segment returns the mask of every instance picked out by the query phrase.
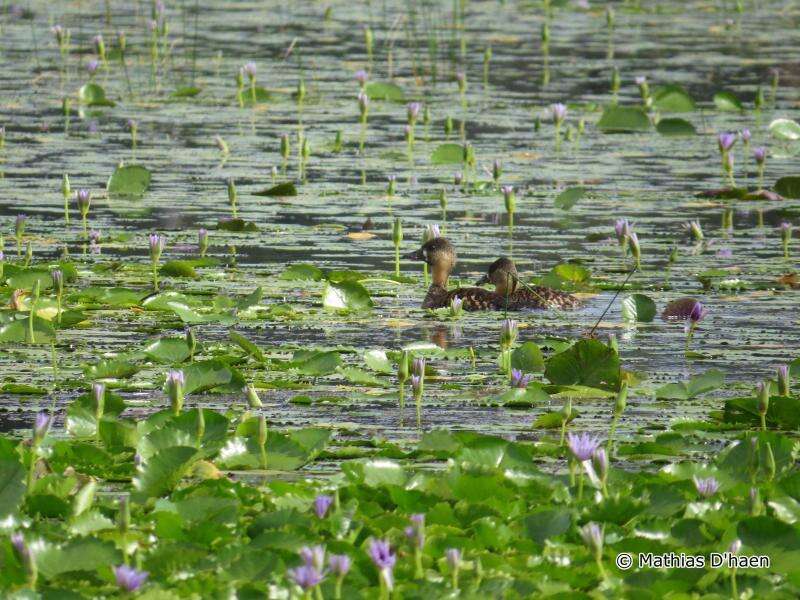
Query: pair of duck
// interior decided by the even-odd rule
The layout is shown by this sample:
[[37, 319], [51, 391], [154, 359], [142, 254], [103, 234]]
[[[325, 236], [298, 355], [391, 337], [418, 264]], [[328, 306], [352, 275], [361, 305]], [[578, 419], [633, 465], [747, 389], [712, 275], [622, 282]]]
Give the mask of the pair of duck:
[[501, 258], [492, 263], [487, 273], [475, 285], [490, 283], [496, 287], [494, 291], [480, 287], [470, 287], [448, 290], [447, 285], [450, 274], [456, 263], [457, 257], [454, 246], [446, 238], [438, 237], [424, 243], [420, 249], [405, 256], [406, 259], [424, 261], [430, 266], [432, 281], [421, 308], [431, 309], [448, 307], [455, 298], [462, 300], [462, 308], [469, 311], [488, 310], [507, 310], [540, 309], [554, 307], [564, 309], [576, 308], [579, 304], [579, 300], [571, 294], [540, 286], [520, 285], [515, 264], [510, 259]]

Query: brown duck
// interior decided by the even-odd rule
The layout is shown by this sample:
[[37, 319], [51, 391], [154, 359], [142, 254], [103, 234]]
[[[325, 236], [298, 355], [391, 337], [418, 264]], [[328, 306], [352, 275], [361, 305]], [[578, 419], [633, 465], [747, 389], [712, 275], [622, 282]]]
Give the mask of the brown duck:
[[431, 268], [432, 282], [422, 304], [422, 308], [429, 309], [449, 307], [453, 299], [457, 297], [463, 302], [462, 308], [469, 311], [486, 310], [498, 310], [497, 294], [488, 290], [477, 287], [459, 288], [448, 291], [447, 286], [449, 276], [457, 260], [455, 248], [446, 238], [438, 237], [427, 242], [418, 250], [404, 256], [405, 259], [425, 261]]
[[514, 310], [529, 309], [543, 309], [553, 307], [563, 309], [572, 309], [578, 307], [580, 303], [577, 297], [568, 293], [541, 286], [533, 286], [522, 284], [519, 279], [514, 262], [507, 258], [500, 258], [491, 264], [487, 273], [475, 285], [482, 285], [490, 282], [495, 285], [496, 301], [500, 309]]

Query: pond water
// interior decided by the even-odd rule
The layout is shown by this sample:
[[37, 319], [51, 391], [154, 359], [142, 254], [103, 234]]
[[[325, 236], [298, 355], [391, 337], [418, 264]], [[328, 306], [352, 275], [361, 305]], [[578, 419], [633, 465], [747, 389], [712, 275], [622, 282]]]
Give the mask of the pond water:
[[[700, 417], [721, 406], [723, 398], [773, 374], [775, 366], [797, 356], [797, 292], [777, 283], [779, 277], [796, 269], [796, 252], [784, 260], [777, 225], [798, 218], [797, 200], [728, 203], [696, 195], [723, 186], [716, 134], [750, 128], [753, 146], [770, 146], [766, 183], [797, 172], [796, 148], [770, 138], [768, 126], [775, 117], [797, 117], [800, 44], [796, 3], [764, 1], [744, 14], [711, 9], [708, 2], [618, 3], [613, 31], [605, 25], [604, 6], [592, 4], [552, 19], [546, 57], [541, 39], [542, 10], [526, 2], [468, 2], [461, 32], [454, 30], [449, 2], [197, 3], [187, 0], [167, 6], [170, 33], [154, 73], [149, 58], [150, 2], [113, 3], [109, 22], [102, 2], [7, 4], [2, 23], [0, 99], [6, 131], [0, 197], [7, 257], [14, 255], [13, 217], [25, 212], [35, 261], [55, 260], [66, 246], [79, 269], [73, 292], [91, 286], [124, 286], [148, 292], [148, 232], [160, 231], [168, 238], [162, 261], [194, 256], [198, 228], [211, 230], [210, 255], [235, 266], [202, 269], [200, 279], [164, 277], [164, 288], [176, 291], [243, 295], [262, 285], [264, 307], [288, 303], [292, 315], [257, 313], [234, 327], [275, 357], [303, 348], [350, 348], [344, 362], [363, 367], [360, 353], [423, 341], [478, 351], [477, 361], [432, 359], [439, 376], [427, 384], [423, 428], [462, 428], [537, 437], [530, 425], [537, 415], [564, 402], [522, 410], [488, 407], [483, 402], [503, 389], [495, 358], [502, 313], [469, 314], [457, 321], [439, 321], [418, 308], [425, 291], [420, 265], [404, 262], [401, 269], [414, 283], [366, 282], [376, 306], [369, 314], [338, 315], [320, 308], [322, 283], [279, 279], [291, 262], [358, 271], [378, 280], [393, 273], [392, 220], [401, 216], [405, 232], [404, 253], [416, 247], [426, 224], [440, 223], [460, 254], [454, 277], [470, 285], [498, 255], [512, 255], [525, 277], [542, 276], [559, 262], [582, 261], [598, 285], [577, 312], [522, 312], [520, 340], [581, 336], [595, 324], [629, 267], [612, 233], [616, 217], [634, 222], [642, 247], [642, 267], [627, 287], [649, 295], [661, 310], [668, 300], [692, 294], [710, 309], [692, 344], [703, 356], [686, 358], [681, 324], [623, 322], [617, 298], [597, 331], [617, 336], [623, 366], [643, 379], [633, 390], [623, 429], [658, 428], [678, 417]], [[47, 396], [1, 394], [0, 429], [27, 427], [39, 406], [64, 406], [80, 392], [83, 365], [138, 349], [162, 335], [183, 333], [180, 321], [129, 309], [91, 311], [89, 322], [58, 334], [59, 381]], [[394, 388], [367, 387], [329, 377], [305, 380], [301, 390], [262, 389], [267, 418], [276, 425], [335, 424], [363, 437], [416, 438], [411, 415], [400, 425]], [[620, 105], [640, 103], [635, 76], [647, 76], [651, 86], [681, 84], [699, 106], [682, 116], [698, 129], [693, 137], [666, 137], [654, 132], [605, 136], [595, 125], [611, 96], [610, 77], [615, 66], [621, 75]], [[372, 81], [393, 81], [430, 111], [430, 123], [419, 122], [412, 157], [405, 150], [405, 103], [372, 101], [361, 155], [355, 71], [368, 69]], [[432, 165], [430, 155], [439, 144], [464, 140], [473, 144], [478, 178], [488, 182], [493, 160], [502, 161], [502, 181], [518, 190], [513, 232], [509, 230], [501, 192], [492, 185], [466, 191], [452, 182], [461, 165]], [[118, 30], [127, 32], [127, 81], [116, 54], [94, 76], [116, 107], [81, 107], [75, 95], [88, 78], [93, 36], [102, 32], [111, 51]], [[53, 383], [50, 349], [7, 346], [0, 356], [5, 381], [50, 388]], [[94, 193], [88, 225], [101, 233], [101, 254], [84, 256], [80, 221], [73, 205], [71, 226], [64, 226], [61, 176]], [[713, 368], [725, 372], [727, 389], [689, 402], [655, 401], [652, 390]], [[153, 173], [149, 191], [137, 200], [107, 197], [106, 180], [120, 161], [143, 165]], [[165, 368], [151, 365], [118, 384], [123, 396], [145, 413], [166, 399], [154, 383]], [[270, 101], [243, 108], [237, 104], [234, 74], [248, 60], [258, 64], [257, 83], [272, 92]], [[556, 101], [570, 104], [566, 127], [586, 121], [583, 136], [556, 144], [546, 108]], [[258, 225], [254, 234], [216, 232], [217, 220], [230, 216], [226, 180], [237, 182], [239, 216]], [[578, 399], [581, 428], [605, 429], [611, 400]], [[704, 289], [696, 274], [718, 267], [733, 267], [742, 290]], [[738, 184], [755, 186], [755, 164], [737, 141], [735, 173]], [[251, 194], [273, 184], [272, 167], [278, 167], [277, 181], [296, 181], [298, 196], [277, 198]], [[72, 47], [65, 67], [49, 27], [57, 22], [72, 30]], [[553, 206], [559, 190], [583, 185], [589, 193], [568, 211]], [[723, 113], [711, 99], [718, 90], [734, 91], [748, 110]], [[198, 338], [209, 347], [227, 341], [229, 326], [198, 325]], [[237, 395], [197, 395], [189, 402], [222, 408], [243, 400]], [[286, 374], [253, 367], [245, 374], [268, 387]], [[690, 242], [682, 223], [698, 219], [706, 235], [703, 245]], [[309, 140], [310, 155], [300, 175], [298, 134]], [[339, 399], [306, 405], [289, 402], [299, 394]], [[373, 57], [367, 57], [362, 28], [367, 22], [374, 34]], [[284, 167], [278, 138], [290, 135], [291, 156]], [[370, 239], [352, 239], [368, 218], [375, 225]], [[466, 72], [464, 103], [460, 105], [455, 70]], [[751, 110], [759, 86], [769, 101], [761, 111]], [[172, 93], [190, 85], [200, 89], [195, 97], [177, 98]], [[137, 147], [132, 150], [128, 119], [138, 121]], [[301, 80], [307, 91], [301, 106], [291, 97]], [[447, 221], [442, 223], [439, 190], [447, 191]], [[492, 49], [487, 83], [483, 83], [484, 49]], [[781, 73], [773, 104], [770, 96], [773, 67]], [[397, 175], [397, 192], [387, 198], [387, 176]], [[733, 209], [732, 228], [723, 228], [724, 210]], [[448, 115], [456, 121], [448, 140], [443, 126]], [[68, 122], [61, 108], [65, 96], [72, 100]], [[214, 137], [222, 137], [231, 151], [223, 156]], [[332, 152], [336, 132], [341, 132], [343, 149]], [[667, 268], [671, 248], [678, 247], [677, 263]]]

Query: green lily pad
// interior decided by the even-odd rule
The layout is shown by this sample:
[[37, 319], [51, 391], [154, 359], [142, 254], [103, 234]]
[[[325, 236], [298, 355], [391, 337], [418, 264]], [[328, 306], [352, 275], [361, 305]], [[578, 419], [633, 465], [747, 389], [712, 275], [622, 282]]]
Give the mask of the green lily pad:
[[403, 89], [397, 85], [392, 83], [374, 81], [376, 82], [368, 82], [365, 87], [365, 92], [370, 100], [381, 100], [397, 102], [405, 102], [405, 95]]
[[741, 111], [745, 109], [740, 99], [734, 94], [728, 91], [721, 91], [714, 94], [713, 101], [718, 110], [725, 111]]
[[151, 180], [151, 174], [148, 169], [139, 165], [121, 165], [117, 167], [109, 178], [107, 184], [108, 195], [134, 197], [140, 197], [144, 195], [149, 188]]
[[586, 188], [578, 186], [569, 188], [560, 193], [554, 200], [554, 206], [562, 210], [569, 210], [580, 200], [586, 195]]
[[284, 182], [262, 190], [260, 191], [252, 192], [252, 195], [270, 197], [280, 197], [297, 196], [297, 188], [293, 182]]
[[82, 104], [89, 106], [98, 107], [104, 106], [111, 107], [115, 106], [115, 102], [107, 98], [104, 88], [97, 84], [93, 83], [87, 83], [79, 89], [79, 98]]
[[642, 109], [637, 107], [609, 106], [604, 111], [600, 119], [597, 124], [598, 129], [605, 133], [613, 133], [636, 132], [648, 131], [651, 127], [650, 119]]
[[434, 164], [440, 165], [449, 164], [460, 164], [464, 162], [464, 148], [462, 145], [454, 143], [442, 143], [432, 152], [430, 160]]
[[665, 136], [679, 137], [682, 136], [693, 136], [697, 133], [693, 124], [683, 119], [677, 118], [664, 118], [659, 120], [656, 126], [657, 132]]
[[372, 308], [374, 304], [368, 292], [364, 286], [359, 283], [350, 281], [345, 281], [338, 283], [329, 282], [326, 283], [322, 296], [322, 303], [324, 308], [331, 310], [367, 310]]
[[621, 312], [623, 320], [634, 322], [652, 322], [657, 313], [656, 303], [648, 296], [641, 294], [632, 294], [623, 300], [621, 306]]
[[653, 94], [653, 104], [659, 110], [665, 112], [693, 112], [696, 108], [695, 102], [684, 88], [678, 85], [670, 84], [657, 88]]
[[782, 140], [793, 141], [800, 140], [800, 124], [793, 120], [784, 118], [780, 118], [772, 121], [769, 126], [769, 130], [772, 136]]

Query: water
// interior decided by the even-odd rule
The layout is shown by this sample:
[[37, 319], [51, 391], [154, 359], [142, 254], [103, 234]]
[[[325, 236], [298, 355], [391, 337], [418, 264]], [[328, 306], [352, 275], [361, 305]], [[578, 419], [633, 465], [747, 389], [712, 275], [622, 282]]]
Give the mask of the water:
[[[79, 220], [64, 228], [60, 176], [68, 172], [73, 186], [93, 189], [90, 227], [103, 232], [102, 256], [88, 258], [88, 266], [117, 260], [147, 263], [147, 233], [156, 229], [169, 237], [164, 260], [192, 256], [198, 227], [211, 229], [212, 255], [226, 260], [235, 244], [236, 269], [212, 269], [201, 281], [169, 280], [170, 289], [243, 294], [263, 285], [266, 305], [290, 302], [301, 318], [243, 321], [236, 329], [273, 354], [303, 347], [397, 348], [419, 339], [482, 349], [475, 368], [467, 361], [432, 361], [442, 377], [428, 383], [423, 426], [465, 428], [523, 436], [540, 435], [529, 426], [544, 407], [524, 411], [485, 407], [482, 401], [500, 391], [493, 352], [502, 314], [469, 314], [456, 324], [435, 322], [417, 309], [424, 294], [420, 266], [403, 263], [403, 273], [417, 278], [418, 285], [367, 284], [377, 304], [371, 316], [337, 316], [319, 309], [321, 283], [278, 280], [287, 263], [309, 262], [325, 268], [358, 270], [379, 277], [394, 270], [390, 222], [401, 215], [405, 230], [404, 252], [414, 248], [425, 224], [440, 222], [439, 189], [448, 192], [447, 235], [459, 249], [458, 280], [469, 285], [498, 256], [511, 254], [526, 276], [542, 275], [560, 261], [582, 260], [601, 284], [621, 283], [627, 266], [612, 235], [615, 217], [634, 221], [643, 248], [643, 269], [631, 283], [659, 305], [688, 294], [702, 299], [710, 310], [693, 343], [707, 358], [687, 360], [682, 326], [656, 322], [635, 326], [622, 324], [617, 301], [597, 331], [618, 336], [624, 366], [647, 379], [633, 394], [624, 429], [659, 426], [677, 417], [703, 417], [736, 389], [728, 389], [688, 403], [656, 402], [652, 390], [711, 368], [722, 369], [741, 392], [798, 354], [796, 292], [775, 283], [778, 277], [797, 268], [796, 260], [784, 261], [776, 227], [784, 218], [797, 222], [798, 202], [736, 202], [733, 231], [721, 230], [724, 204], [695, 194], [722, 186], [715, 134], [750, 127], [753, 146], [770, 145], [766, 182], [797, 173], [796, 151], [770, 139], [767, 126], [774, 117], [796, 115], [800, 8], [794, 2], [761, 2], [740, 16], [708, 2], [642, 2], [642, 12], [616, 2], [616, 26], [610, 34], [601, 9], [556, 11], [550, 25], [547, 86], [540, 35], [543, 13], [536, 3], [469, 2], [466, 10], [463, 53], [451, 23], [451, 3], [202, 3], [168, 2], [170, 54], [152, 79], [147, 48], [149, 3], [111, 3], [112, 22], [106, 23], [103, 2], [30, 3], [31, 19], [8, 10], [2, 21], [0, 100], [8, 137], [1, 156], [0, 206], [7, 254], [13, 254], [13, 216], [25, 212], [36, 260], [56, 258], [65, 244], [73, 255], [81, 256]], [[331, 376], [308, 382], [308, 389], [262, 392], [268, 418], [279, 427], [313, 423], [352, 424], [355, 436], [416, 437], [411, 412], [400, 427], [391, 390], [365, 388]], [[79, 392], [82, 366], [102, 357], [139, 349], [163, 327], [157, 317], [124, 309], [93, 314], [90, 325], [60, 333], [58, 350], [62, 379], [53, 397], [1, 395], [0, 427], [7, 430], [27, 425], [38, 406], [64, 405]], [[609, 79], [614, 64], [622, 76], [621, 105], [639, 102], [634, 76], [646, 74], [653, 88], [665, 83], [682, 84], [698, 102], [699, 111], [682, 115], [698, 128], [695, 138], [665, 138], [656, 133], [605, 136], [595, 129], [599, 105], [610, 102]], [[465, 194], [451, 183], [458, 166], [432, 166], [428, 156], [444, 140], [443, 121], [449, 114], [463, 128], [477, 155], [479, 178], [496, 158], [503, 162], [502, 182], [514, 185], [518, 194], [512, 241], [499, 190]], [[394, 82], [431, 109], [431, 125], [418, 124], [413, 160], [406, 158], [404, 104], [372, 102], [363, 157], [358, 154], [357, 68], [369, 68], [361, 26], [368, 21], [376, 37], [370, 79], [388, 81], [390, 49]], [[132, 97], [116, 57], [95, 78], [118, 103], [115, 108], [79, 110], [75, 92], [85, 81], [92, 36], [102, 32], [110, 49], [120, 28], [127, 33]], [[521, 340], [580, 335], [592, 327], [614, 292], [592, 295], [578, 312], [523, 313]], [[301, 130], [313, 150], [297, 198], [262, 198], [250, 193], [272, 185], [270, 167], [282, 168], [278, 136], [290, 133], [293, 154], [279, 180], [298, 179], [297, 139]], [[50, 386], [50, 352], [9, 347], [0, 359], [5, 380]], [[144, 165], [154, 173], [151, 189], [141, 201], [105, 198], [105, 181], [119, 161]], [[556, 150], [550, 123], [534, 131], [534, 121], [552, 101], [570, 103], [569, 126], [585, 117], [588, 129], [576, 144], [565, 140]], [[781, 71], [775, 104], [760, 112], [722, 113], [713, 108], [714, 91], [734, 90], [750, 109], [758, 85], [769, 95], [771, 67]], [[273, 101], [254, 110], [237, 106], [233, 76], [244, 61], [258, 63], [258, 83], [273, 92]], [[153, 384], [164, 369], [155, 365], [135, 375], [125, 397], [145, 411], [164, 400]], [[237, 181], [240, 216], [259, 225], [255, 235], [213, 231], [218, 219], [229, 216], [225, 181]], [[703, 290], [695, 275], [711, 267], [735, 267], [748, 289], [735, 293]], [[122, 269], [112, 275], [82, 267], [78, 287], [112, 284], [147, 289], [141, 270]], [[580, 427], [606, 427], [610, 401], [579, 400]], [[65, 72], [49, 27], [57, 22], [72, 30], [72, 47]], [[568, 212], [552, 206], [558, 191], [577, 184], [591, 192]], [[746, 161], [740, 140], [735, 147], [737, 182], [755, 185], [753, 160]], [[699, 219], [706, 234], [706, 249], [688, 243], [682, 222]], [[295, 394], [344, 397], [345, 401], [304, 406], [288, 402]], [[227, 340], [227, 328], [211, 325], [198, 328], [202, 342]], [[360, 242], [346, 237], [371, 217], [376, 237]], [[454, 70], [467, 72], [466, 110], [459, 105]], [[176, 99], [170, 93], [193, 82], [202, 90], [196, 98]], [[223, 408], [242, 398], [201, 396], [196, 401]], [[483, 50], [493, 47], [488, 87], [482, 84]], [[437, 82], [433, 82], [428, 46], [438, 39]], [[301, 111], [291, 96], [302, 78], [308, 91]], [[72, 97], [73, 114], [67, 127], [60, 108], [64, 96]], [[127, 120], [138, 120], [138, 148], [131, 149]], [[287, 374], [247, 370], [255, 380], [269, 381]], [[681, 250], [678, 262], [666, 274], [667, 257], [674, 244]], [[386, 198], [386, 177], [397, 174], [397, 195]], [[330, 151], [337, 130], [343, 132], [343, 152]], [[223, 158], [214, 139], [218, 134], [231, 147]], [[348, 364], [364, 365], [356, 353], [343, 356]], [[718, 258], [721, 248], [731, 249], [733, 258]], [[756, 227], [760, 207], [766, 227]]]

